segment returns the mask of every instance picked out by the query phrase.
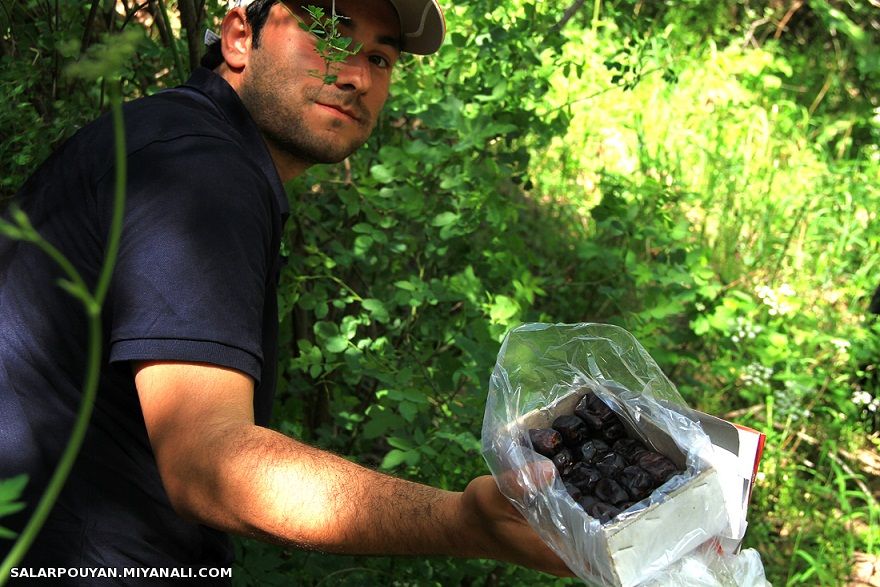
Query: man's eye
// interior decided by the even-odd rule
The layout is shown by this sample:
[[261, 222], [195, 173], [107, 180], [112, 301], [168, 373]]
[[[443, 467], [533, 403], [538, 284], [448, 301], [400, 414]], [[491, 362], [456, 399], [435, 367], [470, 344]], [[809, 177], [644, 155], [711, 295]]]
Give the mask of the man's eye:
[[380, 55], [374, 55], [369, 57], [370, 62], [384, 69], [390, 67], [390, 63], [388, 59]]

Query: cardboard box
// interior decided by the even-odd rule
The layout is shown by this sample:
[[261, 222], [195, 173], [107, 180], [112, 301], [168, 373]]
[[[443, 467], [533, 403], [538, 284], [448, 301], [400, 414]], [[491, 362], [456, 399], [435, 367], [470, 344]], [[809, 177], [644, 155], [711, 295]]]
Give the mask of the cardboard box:
[[[652, 499], [649, 506], [640, 511], [625, 515], [600, 527], [599, 534], [590, 540], [585, 557], [594, 575], [600, 576], [605, 584], [621, 587], [632, 587], [644, 581], [708, 540], [721, 536], [727, 537], [719, 544], [730, 552], [738, 546], [745, 531], [745, 509], [763, 444], [763, 435], [696, 411], [688, 410], [690, 419], [701, 422], [719, 457], [701, 464], [697, 471], [689, 472], [687, 481], [660, 499]], [[556, 417], [573, 413], [575, 405], [589, 389], [581, 387], [548, 406], [531, 411], [513, 423], [512, 429], [549, 428]], [[641, 439], [671, 459], [680, 468], [685, 468], [686, 457], [667, 433], [646, 419], [640, 418], [637, 427], [623, 418], [630, 435]], [[570, 532], [582, 526], [585, 513], [571, 498], [559, 503], [556, 513]], [[723, 462], [723, 471], [717, 466]]]

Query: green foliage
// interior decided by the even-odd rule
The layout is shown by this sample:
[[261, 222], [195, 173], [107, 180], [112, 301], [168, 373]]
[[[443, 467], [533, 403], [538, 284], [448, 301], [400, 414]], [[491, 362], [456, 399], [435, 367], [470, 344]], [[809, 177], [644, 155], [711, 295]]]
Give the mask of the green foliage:
[[[27, 475], [19, 475], [5, 480], [0, 480], [0, 517], [7, 516], [22, 510], [26, 505], [19, 500], [28, 481]], [[0, 540], [7, 539], [14, 539], [18, 534], [4, 527], [0, 526]]]
[[[67, 66], [66, 73], [72, 77], [88, 81], [95, 81], [127, 70], [133, 56], [144, 37], [143, 31], [134, 28], [130, 28], [92, 45], [83, 53], [79, 59]], [[62, 54], [72, 56], [79, 52], [79, 46], [74, 42], [62, 46]]]
[[57, 146], [82, 126], [110, 107], [106, 84], [97, 78], [109, 71], [122, 78], [124, 96], [129, 98], [154, 92], [179, 78], [171, 75], [175, 68], [168, 37], [162, 37], [161, 15], [132, 11], [124, 17], [116, 13], [114, 3], [55, 2], [51, 3], [26, 0], [5, 3], [0, 15], [0, 85], [6, 98], [0, 112], [0, 209], [31, 173]]
[[[752, 502], [746, 545], [761, 551], [772, 584], [843, 584], [857, 553], [878, 556], [876, 486], [858, 456], [878, 454], [880, 325], [864, 311], [880, 274], [880, 97], [877, 90], [878, 13], [867, 0], [827, 0], [796, 4], [693, 0], [593, 2], [563, 20], [565, 6], [534, 0], [469, 0], [445, 5], [450, 34], [443, 49], [433, 57], [403, 56], [396, 67], [392, 95], [369, 145], [340, 167], [316, 168], [287, 187], [292, 210], [283, 247], [288, 260], [279, 291], [282, 336], [275, 427], [369, 466], [456, 491], [486, 470], [478, 451], [487, 382], [503, 333], [524, 321], [613, 322], [633, 332], [693, 406], [761, 429], [769, 439]], [[88, 5], [25, 1], [0, 14], [3, 35], [0, 80], [10, 99], [0, 109], [0, 186], [8, 195], [53, 146], [106, 105], [103, 86], [60, 74], [99, 40], [139, 46], [137, 56], [123, 62], [126, 96], [147, 95], [183, 76], [173, 26], [169, 36], [158, 11], [152, 20], [106, 14], [88, 24]], [[238, 584], [367, 585], [568, 584], [532, 572], [483, 561], [346, 557], [291, 551], [241, 540], [235, 577]], [[354, 49], [335, 33], [333, 15], [314, 13], [308, 30], [324, 38], [322, 52], [343, 59]], [[214, 22], [223, 12], [218, 1], [206, 6]], [[167, 6], [172, 26], [177, 4]]]
[[284, 3], [280, 4], [295, 18], [299, 21], [299, 27], [313, 35], [317, 38], [315, 50], [325, 61], [325, 70], [322, 74], [316, 71], [312, 74], [322, 79], [325, 84], [334, 84], [338, 76], [332, 73], [334, 66], [344, 62], [350, 57], [358, 53], [363, 45], [359, 43], [352, 45], [352, 39], [338, 34], [338, 25], [342, 17], [335, 13], [335, 1], [331, 8], [331, 12], [328, 16], [322, 8], [309, 5], [304, 8], [311, 18], [311, 23], [302, 22]]
[[[570, 51], [588, 45], [583, 67], [559, 71], [549, 108], [571, 108], [573, 119], [568, 133], [553, 144], [537, 174], [546, 199], [592, 219], [577, 250], [599, 273], [587, 281], [600, 287], [613, 315], [601, 320], [618, 321], [636, 334], [692, 404], [766, 431], [769, 441], [753, 502], [747, 543], [764, 555], [769, 579], [775, 584], [839, 584], [845, 582], [857, 552], [876, 554], [876, 532], [863, 525], [876, 517], [876, 501], [853, 454], [876, 454], [878, 333], [874, 319], [865, 318], [866, 299], [878, 284], [877, 207], [880, 203], [880, 159], [874, 146], [837, 142], [838, 128], [855, 137], [858, 127], [874, 123], [858, 93], [850, 102], [823, 109], [804, 101], [789, 81], [801, 63], [818, 57], [818, 51], [801, 53], [777, 43], [752, 48], [728, 42], [715, 31], [707, 50], [693, 49], [680, 41], [696, 31], [682, 27], [651, 31], [667, 40], [642, 54], [635, 71], [657, 71], [649, 75], [622, 76], [618, 44], [628, 47], [639, 41], [613, 40], [624, 30], [638, 39], [645, 35], [621, 17], [594, 34], [580, 35]], [[687, 15], [668, 11], [666, 24]], [[676, 76], [658, 75], [672, 63]], [[834, 505], [819, 512], [832, 495]]]

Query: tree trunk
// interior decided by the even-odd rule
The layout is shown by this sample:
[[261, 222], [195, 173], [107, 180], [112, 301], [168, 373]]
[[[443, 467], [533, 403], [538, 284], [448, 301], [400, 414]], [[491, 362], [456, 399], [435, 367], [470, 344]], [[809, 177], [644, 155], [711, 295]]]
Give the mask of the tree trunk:
[[186, 32], [189, 66], [190, 71], [193, 71], [199, 64], [202, 48], [202, 39], [201, 30], [203, 15], [197, 6], [196, 0], [179, 0], [178, 5], [180, 13], [182, 25]]

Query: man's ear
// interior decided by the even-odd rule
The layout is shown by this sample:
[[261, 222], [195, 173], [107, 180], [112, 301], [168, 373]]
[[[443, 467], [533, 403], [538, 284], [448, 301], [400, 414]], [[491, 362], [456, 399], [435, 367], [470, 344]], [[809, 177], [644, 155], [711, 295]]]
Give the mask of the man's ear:
[[233, 70], [239, 72], [246, 66], [252, 43], [252, 30], [245, 14], [245, 8], [238, 7], [233, 9], [226, 14], [221, 25], [221, 47], [224, 60], [228, 67]]

